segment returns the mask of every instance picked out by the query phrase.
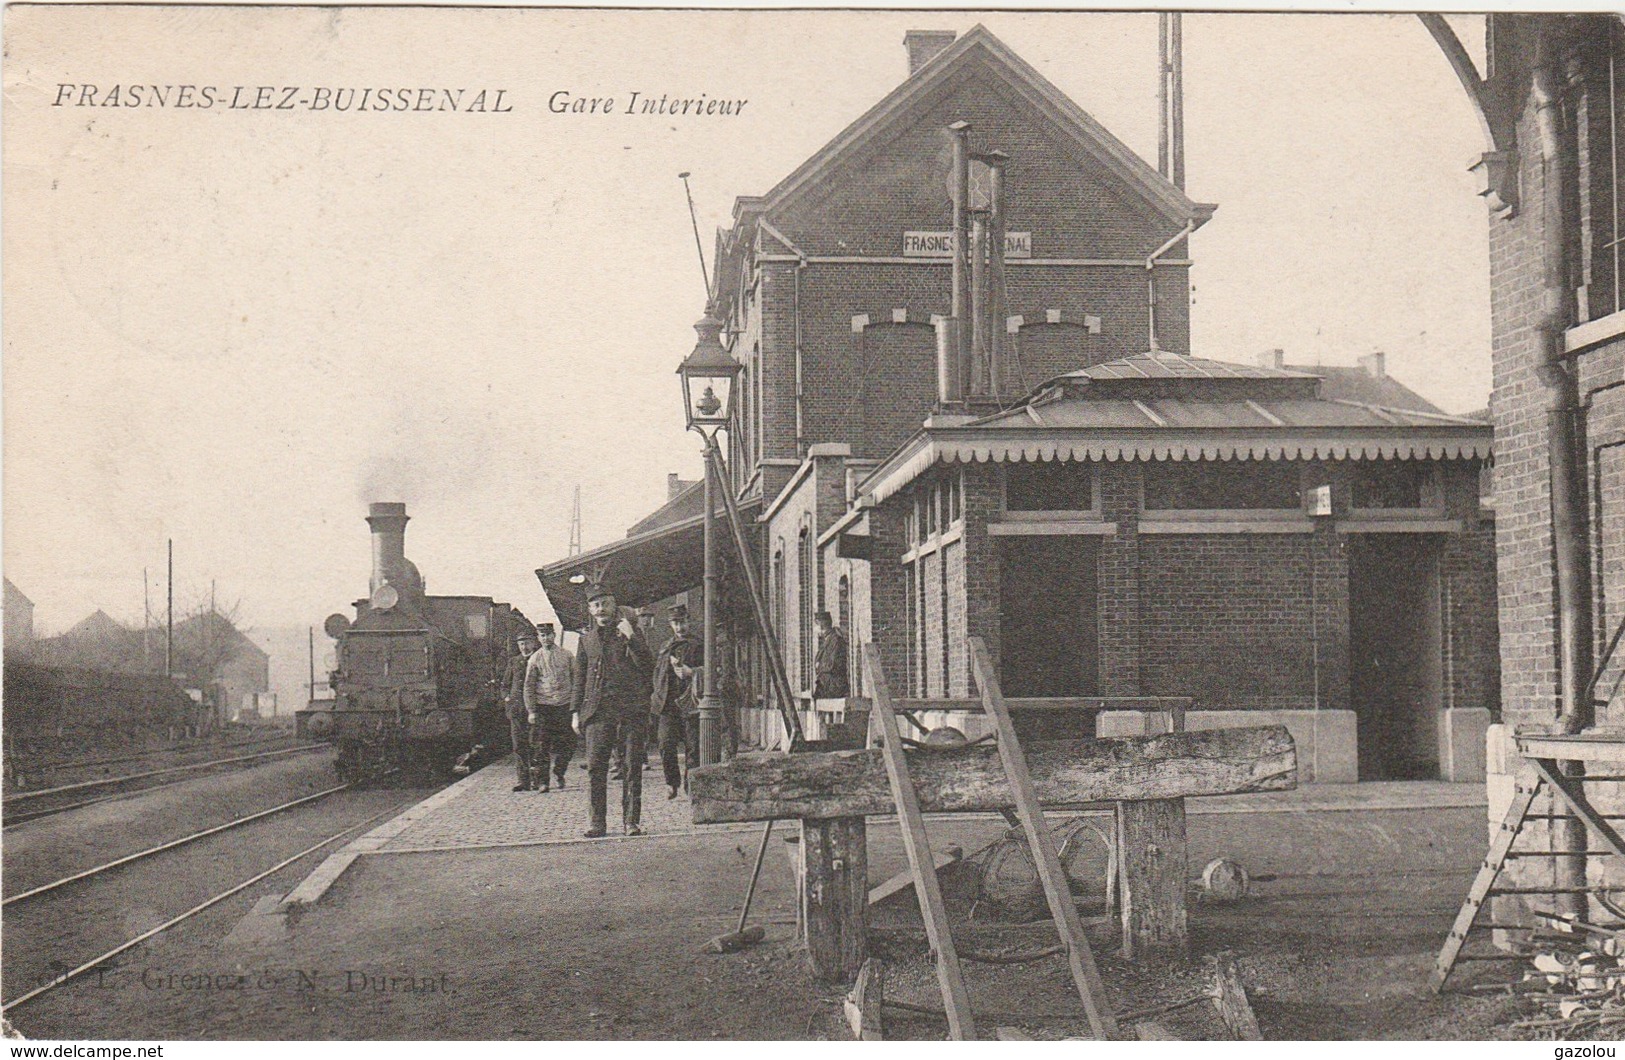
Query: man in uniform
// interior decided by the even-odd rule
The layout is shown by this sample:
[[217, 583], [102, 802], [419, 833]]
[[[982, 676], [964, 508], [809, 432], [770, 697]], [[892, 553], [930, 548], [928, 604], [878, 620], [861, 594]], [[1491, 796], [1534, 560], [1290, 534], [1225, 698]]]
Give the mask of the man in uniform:
[[539, 642], [535, 633], [527, 624], [517, 636], [517, 652], [508, 659], [502, 686], [504, 703], [510, 724], [511, 743], [516, 761], [517, 782], [512, 790], [517, 793], [532, 790], [530, 769], [532, 753], [531, 732], [525, 704], [525, 679], [529, 657], [539, 648]]
[[555, 642], [555, 625], [543, 622], [538, 628], [540, 646], [528, 659], [524, 681], [524, 704], [530, 728], [531, 756], [530, 781], [533, 790], [549, 792], [548, 771], [550, 762], [555, 783], [562, 789], [566, 783], [566, 771], [574, 750], [574, 734], [571, 724], [571, 703], [573, 691], [573, 660], [571, 655]]
[[[698, 696], [695, 683], [703, 665], [703, 645], [688, 636], [690, 618], [686, 604], [677, 604], [670, 611], [669, 620], [673, 636], [657, 657], [651, 701], [651, 713], [657, 721], [659, 743], [668, 799], [675, 799], [681, 788], [686, 786], [686, 770], [698, 764]], [[684, 748], [686, 769], [679, 770], [677, 759], [680, 742]]]
[[[587, 593], [591, 625], [581, 636], [574, 666], [572, 708], [579, 715], [588, 748], [591, 816], [587, 839], [606, 835], [608, 774], [614, 744], [622, 744], [629, 764], [644, 760], [653, 662], [649, 647], [631, 619], [622, 615], [613, 594], [601, 585], [593, 585]], [[641, 835], [641, 769], [626, 770], [622, 782], [623, 823], [627, 835]]]
[[830, 612], [821, 610], [814, 616], [819, 635], [815, 661], [815, 676], [814, 699], [844, 698], [849, 695], [849, 666], [847, 641], [841, 630], [835, 626]]

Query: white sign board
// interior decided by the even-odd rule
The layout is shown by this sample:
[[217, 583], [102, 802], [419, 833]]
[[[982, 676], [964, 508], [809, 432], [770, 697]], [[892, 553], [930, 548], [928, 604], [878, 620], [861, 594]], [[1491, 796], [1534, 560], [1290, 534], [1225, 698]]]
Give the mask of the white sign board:
[[[903, 238], [903, 253], [904, 257], [948, 258], [952, 256], [952, 233], [948, 231], [905, 231]], [[1030, 232], [1007, 232], [1005, 236], [1005, 258], [1028, 258], [1032, 257]]]

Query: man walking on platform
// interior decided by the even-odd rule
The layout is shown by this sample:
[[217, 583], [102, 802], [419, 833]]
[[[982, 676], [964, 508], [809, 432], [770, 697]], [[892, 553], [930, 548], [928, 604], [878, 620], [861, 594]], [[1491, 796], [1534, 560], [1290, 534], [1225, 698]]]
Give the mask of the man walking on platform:
[[532, 790], [530, 767], [532, 755], [531, 730], [525, 703], [525, 682], [528, 659], [539, 647], [537, 636], [527, 625], [517, 636], [517, 653], [509, 657], [503, 681], [503, 700], [510, 723], [511, 742], [516, 762], [517, 782], [512, 790], [517, 793]]
[[[669, 619], [673, 635], [657, 659], [650, 713], [657, 719], [659, 743], [668, 799], [674, 799], [685, 785], [686, 771], [698, 762], [698, 699], [695, 690], [695, 680], [703, 665], [703, 644], [688, 637], [689, 617], [686, 605], [678, 604], [671, 609]], [[679, 770], [677, 759], [680, 742], [685, 748], [685, 769]]]
[[[648, 645], [631, 620], [622, 616], [614, 595], [601, 585], [594, 585], [587, 591], [591, 626], [580, 638], [573, 676], [572, 709], [579, 714], [588, 749], [591, 816], [588, 839], [606, 835], [608, 773], [614, 744], [622, 744], [629, 765], [644, 761], [651, 686], [652, 657]], [[623, 823], [627, 835], [640, 835], [642, 769], [630, 768], [622, 780]]]
[[574, 750], [574, 734], [571, 724], [571, 705], [573, 690], [573, 660], [571, 655], [555, 642], [555, 625], [543, 622], [538, 628], [540, 647], [529, 657], [524, 680], [524, 704], [530, 728], [531, 755], [530, 782], [533, 790], [549, 792], [548, 773], [550, 762], [554, 781], [561, 790], [566, 785], [566, 771]]

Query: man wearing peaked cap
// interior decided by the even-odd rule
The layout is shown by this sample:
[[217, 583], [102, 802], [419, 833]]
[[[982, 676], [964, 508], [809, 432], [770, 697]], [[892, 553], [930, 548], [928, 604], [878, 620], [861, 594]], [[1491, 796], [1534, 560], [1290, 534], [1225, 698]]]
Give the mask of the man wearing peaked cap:
[[517, 780], [513, 792], [525, 792], [533, 789], [530, 770], [532, 753], [531, 732], [525, 705], [525, 680], [528, 660], [540, 645], [535, 632], [527, 622], [516, 636], [516, 653], [508, 658], [502, 686], [504, 704], [510, 723], [511, 741], [516, 762]]
[[549, 792], [548, 770], [550, 762], [555, 785], [564, 788], [567, 768], [573, 754], [575, 742], [570, 720], [573, 683], [573, 658], [563, 647], [556, 644], [554, 623], [541, 623], [538, 628], [540, 646], [529, 658], [524, 679], [524, 703], [530, 728], [531, 756], [530, 784], [533, 790]]
[[695, 683], [696, 676], [703, 672], [703, 644], [689, 637], [689, 614], [686, 605], [678, 604], [671, 609], [668, 616], [673, 635], [657, 657], [650, 707], [651, 714], [657, 721], [661, 758], [669, 799], [675, 799], [686, 778], [686, 771], [679, 771], [677, 758], [679, 745], [684, 746], [686, 767], [691, 768], [698, 763], [698, 698]]
[[[591, 623], [579, 640], [573, 676], [572, 708], [579, 716], [589, 759], [590, 826], [585, 836], [592, 838], [606, 835], [608, 767], [615, 744], [623, 745], [628, 763], [643, 761], [653, 660], [648, 645], [634, 623], [622, 616], [614, 596], [601, 582], [590, 586], [587, 595]], [[622, 780], [623, 824], [627, 835], [641, 835], [641, 769], [629, 769]]]

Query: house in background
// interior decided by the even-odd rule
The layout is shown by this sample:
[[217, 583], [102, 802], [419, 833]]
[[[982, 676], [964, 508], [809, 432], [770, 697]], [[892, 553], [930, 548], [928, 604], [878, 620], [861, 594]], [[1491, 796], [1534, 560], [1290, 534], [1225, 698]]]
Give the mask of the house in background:
[[3, 612], [4, 626], [4, 653], [7, 658], [25, 659], [31, 655], [35, 639], [33, 619], [34, 603], [7, 578], [3, 580], [4, 590]]

